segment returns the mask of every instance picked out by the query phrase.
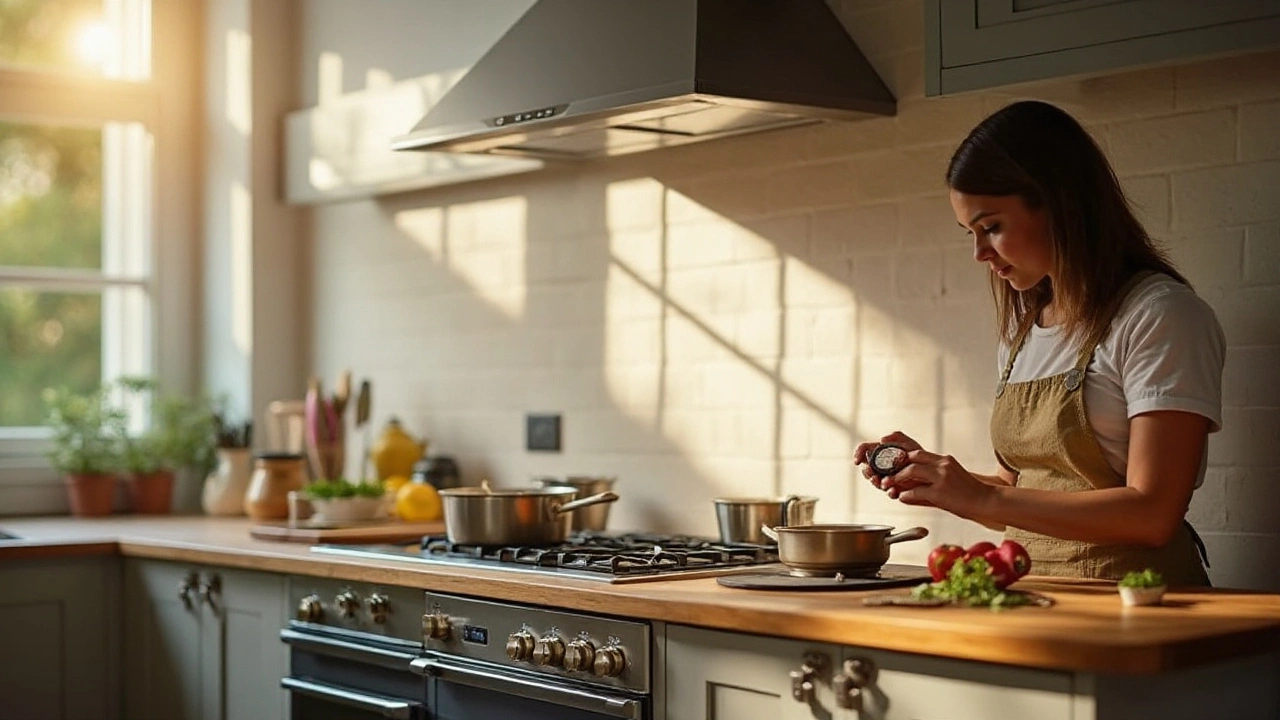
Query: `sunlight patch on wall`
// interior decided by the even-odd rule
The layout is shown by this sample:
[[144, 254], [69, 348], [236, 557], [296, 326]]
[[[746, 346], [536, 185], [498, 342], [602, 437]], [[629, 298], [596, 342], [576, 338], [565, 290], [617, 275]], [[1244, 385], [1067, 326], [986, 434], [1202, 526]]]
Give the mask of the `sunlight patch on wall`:
[[252, 130], [251, 103], [251, 37], [242, 29], [228, 29], [226, 37], [226, 85], [225, 89], [226, 119], [231, 126], [247, 137]]
[[469, 287], [470, 294], [514, 320], [524, 316], [527, 294], [525, 275], [527, 215], [527, 200], [523, 197], [509, 197], [441, 208], [421, 208], [397, 213], [393, 222], [401, 231], [420, 245], [436, 263], [446, 268]]

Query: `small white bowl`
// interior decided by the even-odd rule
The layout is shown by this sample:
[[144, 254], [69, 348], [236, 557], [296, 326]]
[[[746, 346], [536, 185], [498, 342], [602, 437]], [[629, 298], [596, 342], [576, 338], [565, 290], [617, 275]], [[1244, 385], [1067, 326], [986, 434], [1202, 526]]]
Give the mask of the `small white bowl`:
[[1124, 606], [1143, 606], [1160, 604], [1167, 587], [1162, 585], [1155, 587], [1145, 588], [1118, 586], [1118, 589]]
[[389, 510], [386, 497], [354, 497], [344, 498], [310, 499], [310, 503], [314, 511], [310, 519], [313, 522], [341, 522], [364, 521], [385, 517]]

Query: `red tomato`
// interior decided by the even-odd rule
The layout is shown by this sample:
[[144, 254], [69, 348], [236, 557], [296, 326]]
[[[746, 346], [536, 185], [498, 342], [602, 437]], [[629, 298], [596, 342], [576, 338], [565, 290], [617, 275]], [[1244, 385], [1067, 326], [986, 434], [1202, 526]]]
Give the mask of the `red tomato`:
[[1005, 562], [1016, 574], [1018, 578], [1027, 575], [1031, 567], [1031, 560], [1026, 549], [1014, 540], [1004, 540], [997, 549], [1000, 556]]
[[927, 565], [932, 579], [936, 582], [941, 581], [946, 578], [953, 564], [964, 556], [965, 550], [960, 546], [952, 544], [943, 544], [936, 547], [929, 553]]
[[980, 557], [984, 557], [987, 552], [998, 549], [996, 545], [987, 541], [981, 541], [970, 546], [964, 553], [964, 559], [969, 560]]
[[1005, 561], [1001, 556], [998, 549], [992, 549], [983, 556], [987, 562], [990, 569], [989, 571], [995, 582], [998, 588], [1003, 589], [1007, 587], [1018, 579], [1018, 577], [1012, 568]]

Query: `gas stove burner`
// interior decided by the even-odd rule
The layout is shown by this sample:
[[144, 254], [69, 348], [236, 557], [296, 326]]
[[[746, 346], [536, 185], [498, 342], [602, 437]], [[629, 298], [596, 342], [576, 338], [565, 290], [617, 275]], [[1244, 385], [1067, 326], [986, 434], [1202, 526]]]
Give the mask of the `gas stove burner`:
[[596, 531], [582, 531], [569, 536], [564, 543], [547, 546], [489, 546], [451, 543], [446, 536], [427, 536], [415, 545], [317, 545], [312, 547], [313, 552], [363, 557], [391, 558], [427, 564], [543, 574], [615, 583], [706, 577], [728, 574], [778, 563], [777, 545], [773, 544], [723, 543], [713, 539], [684, 535], [645, 533], [612, 534]]
[[443, 536], [425, 536], [420, 544], [424, 557], [445, 560], [459, 558], [497, 563], [580, 570], [615, 575], [649, 574], [687, 569], [732, 567], [777, 562], [776, 546], [739, 543], [721, 543], [714, 540], [689, 536], [634, 533], [615, 535], [590, 531], [573, 534], [564, 543], [548, 546], [488, 546], [453, 543]]

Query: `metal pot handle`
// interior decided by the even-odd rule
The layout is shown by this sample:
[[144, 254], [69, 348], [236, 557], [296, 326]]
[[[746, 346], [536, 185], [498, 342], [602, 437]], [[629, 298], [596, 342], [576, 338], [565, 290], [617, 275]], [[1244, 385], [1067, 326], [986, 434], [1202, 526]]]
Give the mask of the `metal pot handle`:
[[760, 528], [762, 533], [771, 539], [776, 543], [779, 542], [779, 536], [775, 529], [763, 523]]
[[609, 503], [617, 501], [619, 497], [615, 492], [607, 491], [561, 504], [552, 508], [554, 514], [560, 514], [573, 511], [586, 506], [604, 503]]
[[929, 532], [927, 528], [918, 526], [887, 536], [883, 542], [887, 545], [905, 541], [922, 539], [928, 536]]
[[781, 504], [781, 511], [780, 526], [788, 526], [792, 525], [792, 517], [795, 511], [795, 508], [799, 503], [801, 499], [799, 496], [793, 494], [786, 497]]

